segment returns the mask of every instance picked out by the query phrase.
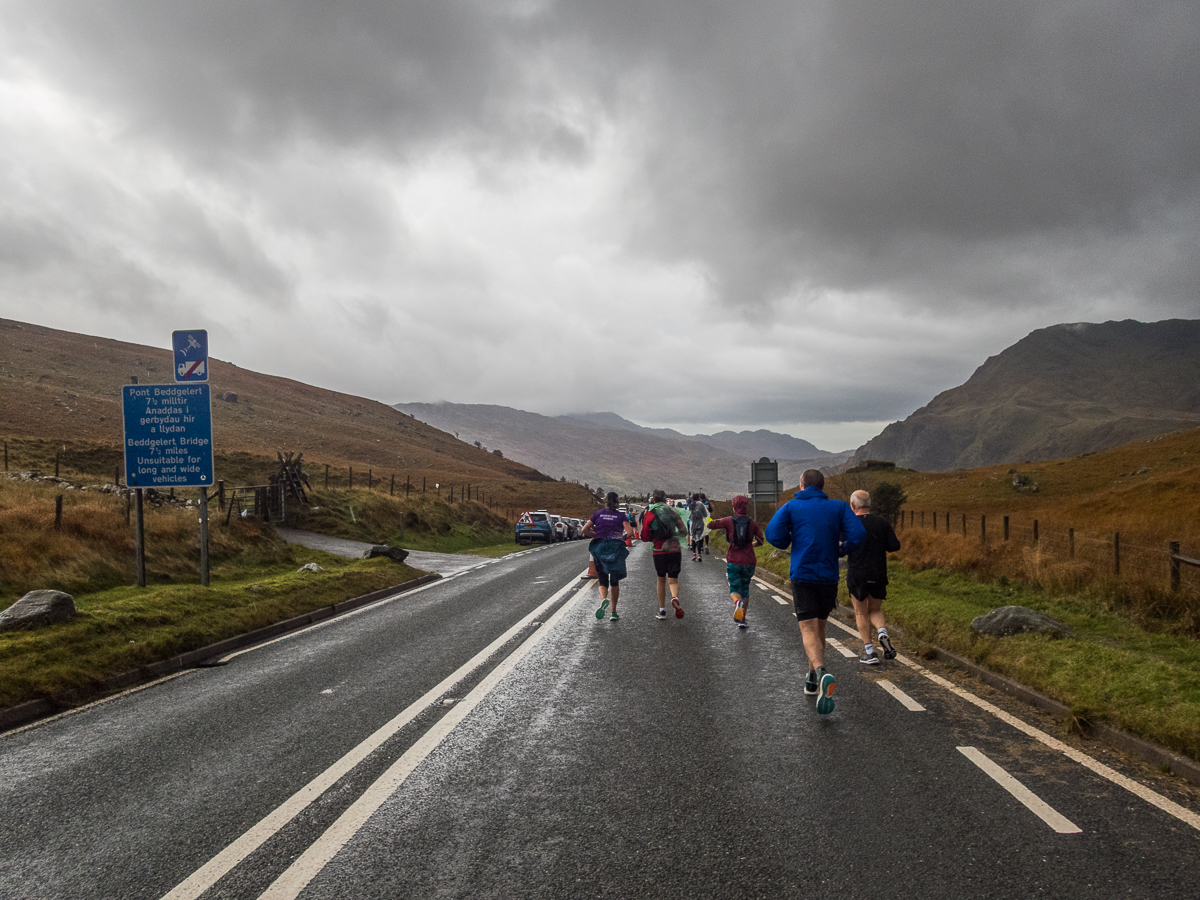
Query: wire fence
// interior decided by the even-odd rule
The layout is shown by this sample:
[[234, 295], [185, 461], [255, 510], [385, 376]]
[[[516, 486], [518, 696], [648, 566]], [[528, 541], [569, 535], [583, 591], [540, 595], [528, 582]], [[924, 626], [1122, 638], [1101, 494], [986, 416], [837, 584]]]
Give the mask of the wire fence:
[[974, 571], [987, 578], [1007, 575], [1047, 589], [1063, 591], [1102, 589], [1142, 613], [1177, 620], [1190, 630], [1200, 631], [1200, 547], [1186, 547], [1180, 540], [1158, 541], [1143, 536], [1118, 532], [1098, 533], [1029, 520], [1015, 521], [1009, 517], [928, 510], [902, 510], [896, 530], [918, 540], [909, 541], [912, 557]]

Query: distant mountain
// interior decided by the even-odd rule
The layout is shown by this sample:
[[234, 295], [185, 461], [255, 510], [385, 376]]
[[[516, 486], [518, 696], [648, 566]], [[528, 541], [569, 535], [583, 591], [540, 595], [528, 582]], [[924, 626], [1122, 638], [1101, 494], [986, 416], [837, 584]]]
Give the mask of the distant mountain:
[[[850, 453], [828, 454], [799, 439], [767, 432], [725, 433], [721, 436], [683, 435], [670, 429], [650, 429], [611, 413], [592, 413], [550, 417], [502, 406], [441, 403], [397, 403], [394, 408], [470, 443], [475, 441], [554, 476], [624, 493], [639, 494], [658, 487], [671, 492], [704, 491], [720, 498], [746, 489], [752, 460], [767, 456], [780, 461], [781, 478], [788, 484], [796, 483], [803, 468], [839, 465]], [[789, 461], [772, 451], [784, 447], [808, 454], [801, 459]]]
[[561, 421], [628, 430], [675, 439], [698, 441], [736, 455], [756, 459], [767, 457], [774, 459], [799, 460], [811, 460], [832, 457], [848, 458], [849, 454], [822, 450], [809, 442], [792, 436], [763, 429], [739, 432], [725, 431], [712, 435], [685, 435], [672, 429], [662, 428], [650, 428], [639, 425], [610, 412], [577, 414], [555, 417]]
[[934, 471], [1075, 456], [1200, 425], [1200, 320], [1173, 320], [1149, 323], [1127, 320], [1057, 325], [1036, 331], [981, 365], [965, 384], [944, 392], [903, 421], [892, 424], [855, 452], [855, 460], [884, 459], [908, 468]]

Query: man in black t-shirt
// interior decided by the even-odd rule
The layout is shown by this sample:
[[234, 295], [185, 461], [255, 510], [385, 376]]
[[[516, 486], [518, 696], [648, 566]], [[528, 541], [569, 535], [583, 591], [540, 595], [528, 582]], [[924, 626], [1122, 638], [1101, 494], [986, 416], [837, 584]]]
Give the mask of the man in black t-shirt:
[[885, 518], [870, 513], [870, 494], [860, 489], [851, 495], [850, 506], [866, 530], [866, 540], [848, 555], [847, 585], [854, 608], [859, 634], [864, 644], [864, 651], [859, 661], [864, 664], [878, 664], [880, 660], [871, 637], [872, 626], [876, 631], [877, 639], [886, 659], [895, 659], [896, 652], [890, 640], [881, 606], [886, 597], [887, 575], [887, 553], [899, 550], [900, 544], [892, 526]]

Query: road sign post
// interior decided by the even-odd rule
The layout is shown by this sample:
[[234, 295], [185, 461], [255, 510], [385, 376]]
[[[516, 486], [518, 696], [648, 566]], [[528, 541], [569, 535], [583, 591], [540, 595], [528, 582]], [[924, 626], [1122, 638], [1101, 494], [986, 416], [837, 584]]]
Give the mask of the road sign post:
[[747, 485], [753, 507], [753, 515], [757, 518], [757, 502], [762, 501], [777, 505], [779, 494], [782, 490], [782, 482], [778, 480], [778, 463], [764, 456], [756, 462], [751, 462], [751, 478]]

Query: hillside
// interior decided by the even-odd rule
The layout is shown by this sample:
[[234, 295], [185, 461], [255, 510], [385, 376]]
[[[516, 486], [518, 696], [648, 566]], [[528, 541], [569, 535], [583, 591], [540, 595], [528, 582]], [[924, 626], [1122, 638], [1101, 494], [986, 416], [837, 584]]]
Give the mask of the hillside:
[[[686, 436], [669, 429], [652, 429], [637, 425], [611, 413], [550, 417], [502, 406], [442, 403], [397, 403], [395, 408], [431, 425], [518, 458], [550, 474], [623, 493], [640, 494], [658, 487], [672, 493], [702, 491], [719, 498], [745, 490], [750, 474], [750, 462], [780, 448], [813, 449], [817, 459], [780, 460], [781, 475], [786, 479], [813, 465], [828, 466], [842, 462], [848, 454], [826, 454], [806, 442], [788, 436], [765, 432], [723, 433], [719, 436]], [[731, 449], [712, 445], [714, 437]]]
[[1197, 426], [1200, 415], [1200, 321], [1179, 319], [1147, 324], [1128, 320], [1118, 322], [1065, 324], [1038, 330], [982, 364], [965, 384], [942, 393], [902, 422], [896, 422], [855, 452], [855, 459], [885, 459], [907, 468], [934, 471], [1075, 456]]
[[[514, 506], [590, 507], [590, 501], [580, 486], [559, 483], [525, 464], [488, 453], [378, 402], [247, 370], [213, 358], [210, 367], [216, 475], [221, 480], [236, 454], [248, 454], [262, 460], [258, 483], [264, 483], [279, 450], [302, 452], [312, 478], [330, 465], [336, 478], [346, 479], [352, 466], [358, 486], [371, 469], [375, 479], [409, 479], [413, 482], [471, 484]], [[122, 438], [121, 387], [135, 375], [142, 384], [171, 382], [171, 350], [93, 337], [0, 319], [0, 437], [76, 445], [83, 442], [119, 449]], [[53, 449], [41, 468], [53, 468]], [[227, 394], [236, 394], [236, 403], [218, 399]]]

